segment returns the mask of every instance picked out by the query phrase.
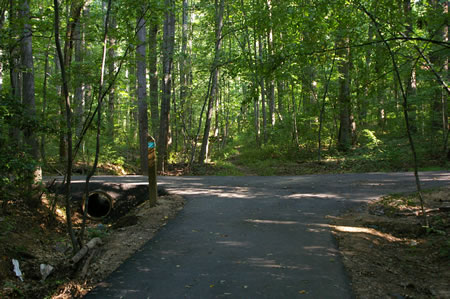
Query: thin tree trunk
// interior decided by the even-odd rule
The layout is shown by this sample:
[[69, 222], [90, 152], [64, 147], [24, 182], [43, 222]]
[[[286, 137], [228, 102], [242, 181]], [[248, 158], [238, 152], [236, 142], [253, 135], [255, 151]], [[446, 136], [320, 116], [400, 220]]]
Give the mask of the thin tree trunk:
[[392, 61], [394, 69], [395, 76], [399, 85], [401, 93], [403, 100], [403, 111], [406, 129], [411, 150], [413, 157], [414, 172], [415, 180], [417, 191], [421, 205], [421, 209], [425, 224], [428, 228], [429, 224], [428, 219], [424, 207], [424, 201], [422, 195], [420, 178], [418, 172], [418, 162], [417, 155], [414, 142], [412, 136], [410, 120], [408, 113], [408, 94], [403, 86], [402, 79], [400, 74], [400, 70], [397, 63], [394, 52], [392, 51], [391, 47], [384, 37], [382, 33], [379, 25], [374, 16], [370, 14], [364, 6], [360, 5], [360, 9], [370, 18], [372, 23], [375, 25], [379, 36], [382, 40], [388, 51]]
[[[411, 65], [411, 72], [405, 81], [404, 85], [406, 86], [405, 90], [407, 99], [416, 95], [417, 90], [416, 75], [416, 70], [415, 68], [416, 62], [412, 60]], [[412, 20], [412, 11], [411, 0], [403, 0], [403, 7], [404, 13], [406, 20], [406, 25], [404, 35], [409, 38], [412, 33], [413, 29]], [[409, 103], [408, 106], [409, 111], [408, 112], [410, 127], [409, 129], [414, 133], [418, 130], [416, 123], [417, 117], [417, 105]]]
[[[2, 91], [3, 85], [3, 61], [2, 57], [3, 55], [3, 51], [1, 48], [0, 51], [0, 92]], [[5, 17], [6, 8], [1, 8], [0, 15], [0, 32], [3, 28]]]
[[[283, 81], [277, 80], [277, 89], [278, 93], [277, 100], [277, 106], [278, 112], [281, 117], [284, 115], [284, 102], [285, 88], [285, 84]], [[281, 118], [280, 120], [282, 120]]]
[[318, 144], [318, 162], [321, 162], [321, 158], [322, 140], [322, 135], [323, 121], [325, 112], [326, 98], [328, 93], [329, 85], [334, 68], [335, 61], [336, 57], [336, 52], [333, 57], [332, 65], [328, 78], [326, 82], [322, 103], [320, 110], [319, 121]]
[[260, 127], [260, 107], [259, 98], [257, 95], [254, 99], [254, 124], [255, 128], [256, 142], [259, 147], [260, 145], [260, 136], [261, 132]]
[[137, 24], [137, 35], [139, 43], [136, 49], [137, 89], [138, 109], [139, 138], [140, 158], [140, 170], [142, 175], [147, 175], [148, 170], [148, 150], [147, 146], [148, 124], [147, 101], [147, 96], [146, 67], [146, 24], [144, 16], [145, 7], [141, 7], [140, 14]]
[[[81, 133], [84, 120], [84, 111], [85, 105], [83, 91], [84, 84], [82, 80], [83, 76], [77, 76], [77, 78], [74, 96], [75, 114], [75, 122], [76, 124], [75, 133], [78, 139]], [[78, 21], [75, 30], [74, 34], [75, 44], [75, 63], [81, 65], [83, 62], [83, 39], [82, 35], [83, 35], [81, 28], [82, 27], [80, 21]]]
[[292, 110], [293, 128], [293, 133], [296, 146], [299, 147], [299, 138], [297, 122], [297, 108], [295, 95], [294, 90], [294, 83], [292, 83], [291, 86], [291, 90], [292, 106]]
[[[114, 85], [110, 90], [108, 97], [107, 123], [107, 135], [114, 143], [115, 112], [116, 100], [115, 90]], [[108, 77], [110, 82], [113, 78], [115, 73], [116, 64], [115, 63], [116, 53], [115, 48], [116, 42], [115, 38], [110, 35], [108, 39], [109, 46], [108, 53], [109, 62], [108, 63]], [[110, 18], [110, 26], [113, 31], [117, 26], [116, 22], [116, 18], [114, 16]]]
[[[450, 131], [450, 127], [448, 121], [448, 93], [443, 91], [442, 102], [442, 107], [443, 113], [442, 117], [443, 121], [443, 133], [444, 137], [443, 146], [443, 162], [446, 156], [450, 160], [450, 151], [447, 152], [448, 144], [448, 139]], [[445, 42], [449, 43], [449, 38], [448, 21], [449, 23], [448, 14], [448, 8], [449, 4], [446, 0], [444, 3], [444, 14], [447, 16], [443, 34]], [[449, 62], [448, 55], [445, 57], [443, 70], [444, 72], [444, 78], [446, 78], [448, 83], [450, 77], [449, 68], [448, 66]]]
[[[275, 126], [276, 119], [275, 116], [275, 82], [273, 78], [273, 74], [270, 74], [270, 76], [268, 79], [268, 92], [269, 112], [271, 124], [272, 127]], [[268, 52], [270, 56], [274, 56], [273, 35], [273, 31], [272, 26], [270, 26], [267, 33], [267, 40]], [[269, 22], [271, 22], [272, 16], [272, 0], [267, 0], [267, 5], [269, 20]]]
[[[189, 5], [188, 0], [183, 0], [182, 19], [181, 48], [181, 52], [179, 65], [180, 69], [180, 120], [183, 124], [186, 122], [186, 103], [188, 84], [188, 64], [187, 66], [188, 56], [187, 50], [189, 27], [189, 11], [188, 13]], [[184, 125], [183, 126], [183, 135], [186, 136], [188, 132], [186, 132]], [[183, 141], [186, 143], [186, 140]]]
[[[111, 1], [113, 0], [108, 0], [107, 9], [104, 24], [103, 49], [102, 56], [102, 60], [97, 100], [97, 123], [95, 159], [91, 169], [87, 175], [86, 179], [85, 186], [84, 194], [86, 199], [90, 198], [89, 197], [89, 183], [92, 176], [94, 175], [97, 168], [99, 158], [100, 150], [101, 124], [102, 109], [103, 95], [103, 90], [105, 70], [107, 51], [108, 35], [110, 14], [111, 8]], [[86, 225], [88, 206], [89, 201], [85, 200], [84, 203], [83, 216], [83, 220], [79, 238], [81, 242], [80, 247], [83, 247], [84, 241], [84, 234]]]
[[[17, 12], [18, 10], [13, 0], [10, 0], [9, 3], [9, 38], [10, 42], [9, 47], [9, 68], [11, 91], [11, 95], [15, 102], [19, 104], [22, 94], [22, 90], [20, 72], [18, 71], [19, 67], [19, 63], [17, 59], [19, 50], [17, 46], [19, 38], [19, 24]], [[19, 128], [15, 127], [11, 127], [9, 132], [10, 138], [10, 142], [16, 147], [18, 147], [20, 142], [20, 133]]]
[[199, 163], [202, 164], [207, 161], [208, 157], [209, 139], [209, 135], [211, 127], [212, 109], [213, 103], [217, 95], [217, 91], [218, 87], [217, 85], [219, 73], [219, 69], [218, 65], [220, 56], [222, 41], [223, 18], [224, 6], [224, 0], [215, 0], [216, 15], [215, 34], [216, 32], [215, 47], [215, 55], [213, 64], [211, 72], [212, 72], [212, 80], [210, 93], [208, 101], [207, 113], [207, 117], [205, 121], [205, 128], [203, 138], [202, 145], [199, 157]]
[[[44, 72], [43, 89], [42, 102], [43, 100], [42, 107], [42, 121], [44, 122], [47, 118], [47, 105], [48, 99], [47, 95], [48, 89], [48, 79], [50, 70], [49, 65], [49, 56], [50, 44], [51, 42], [49, 40], [45, 54]], [[47, 166], [47, 162], [45, 148], [46, 143], [45, 138], [45, 134], [41, 135], [40, 149], [40, 153], [43, 164]]]
[[[67, 147], [65, 131], [65, 127], [66, 127], [64, 115], [65, 113], [65, 107], [64, 98], [62, 95], [62, 86], [57, 84], [56, 89], [56, 93], [59, 99], [58, 104], [59, 108], [58, 112], [59, 122], [59, 132], [58, 130], [59, 138], [58, 148], [59, 152], [59, 163], [62, 164], [67, 162]], [[57, 52], [54, 58], [55, 60], [55, 73], [60, 73], [61, 65], [58, 56]]]
[[[263, 140], [263, 144], [267, 143], [268, 138], [267, 133], [267, 118], [266, 99], [266, 95], [265, 82], [263, 77], [259, 78], [259, 82], [261, 93], [261, 98], [262, 108], [261, 106], [263, 122], [262, 130]], [[260, 36], [259, 38], [258, 44], [259, 56], [261, 62], [262, 62], [263, 52], [263, 46]], [[255, 47], [255, 52], [256, 50], [256, 45]]]
[[58, 0], [54, 0], [54, 25], [56, 49], [57, 51], [61, 72], [64, 100], [65, 100], [67, 132], [68, 146], [67, 150], [68, 156], [67, 162], [66, 177], [65, 200], [66, 218], [68, 233], [71, 239], [74, 254], [79, 250], [79, 245], [74, 234], [72, 221], [71, 198], [71, 188], [72, 166], [72, 133], [71, 120], [72, 116], [68, 84], [66, 73], [66, 67], [64, 63], [64, 58], [60, 43], [59, 24], [60, 22]]

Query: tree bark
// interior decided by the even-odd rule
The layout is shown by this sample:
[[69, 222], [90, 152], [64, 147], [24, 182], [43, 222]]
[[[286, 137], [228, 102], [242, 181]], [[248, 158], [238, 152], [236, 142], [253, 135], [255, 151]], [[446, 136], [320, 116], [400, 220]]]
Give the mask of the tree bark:
[[150, 87], [150, 106], [151, 114], [152, 134], [156, 140], [159, 136], [158, 137], [159, 129], [159, 108], [158, 93], [159, 89], [158, 82], [158, 74], [157, 70], [158, 56], [157, 48], [159, 27], [158, 21], [159, 21], [158, 15], [152, 10], [150, 17], [149, 32], [149, 65]]
[[[25, 143], [28, 147], [27, 151], [36, 162], [39, 160], [39, 152], [38, 139], [35, 131], [36, 114], [35, 94], [34, 71], [33, 53], [32, 44], [32, 34], [30, 22], [30, 10], [28, 0], [21, 0], [20, 15], [22, 20], [23, 28], [21, 40], [21, 50], [22, 82], [22, 102], [25, 108], [24, 112], [27, 119], [29, 120], [24, 130], [24, 139]], [[35, 182], [41, 180], [41, 167], [35, 166], [33, 170], [28, 174], [34, 183]], [[31, 192], [28, 199], [30, 204], [35, 207], [40, 203], [35, 201], [34, 201]]]
[[[276, 119], [275, 114], [275, 82], [272, 74], [271, 73], [268, 79], [268, 89], [269, 115], [270, 115], [271, 127], [275, 126]], [[272, 26], [270, 26], [267, 33], [267, 40], [268, 52], [270, 56], [274, 56], [273, 37], [273, 31]], [[267, 6], [268, 12], [269, 22], [272, 22], [272, 0], [267, 0]]]
[[[20, 72], [18, 71], [19, 67], [19, 62], [16, 57], [19, 57], [17, 44], [19, 39], [19, 27], [18, 16], [17, 12], [18, 10], [13, 0], [9, 0], [9, 28], [10, 26], [9, 35], [9, 48], [8, 46], [9, 54], [9, 70], [11, 90], [11, 95], [14, 100], [18, 103], [20, 103], [22, 93], [21, 76]], [[13, 146], [18, 147], [20, 142], [20, 133], [19, 128], [15, 127], [11, 127], [9, 130], [10, 140]]]
[[[114, 127], [116, 98], [114, 86], [110, 88], [108, 99], [107, 122], [107, 130], [106, 134], [114, 143], [114, 134], [115, 132]], [[115, 64], [116, 53], [115, 48], [116, 42], [115, 38], [111, 35], [109, 35], [108, 40], [109, 47], [108, 50], [108, 77], [111, 82], [114, 78], [115, 74], [116, 62]], [[115, 30], [117, 26], [116, 18], [114, 16], [110, 16], [110, 25], [111, 30]]]
[[[3, 51], [1, 48], [0, 51], [0, 92], [2, 91], [3, 85], [3, 61], [2, 57], [3, 55]], [[6, 6], [5, 8], [1, 7], [0, 10], [0, 32], [3, 28], [3, 26], [5, 18]]]
[[159, 140], [157, 162], [159, 171], [165, 171], [168, 157], [169, 135], [169, 131], [170, 127], [169, 123], [172, 81], [173, 55], [174, 48], [175, 26], [175, 16], [174, 12], [175, 8], [175, 4], [174, 0], [166, 0], [165, 3], [166, 9], [163, 33], [163, 71], [162, 94], [160, 123]]
[[[415, 96], [417, 91], [416, 72], [416, 65], [415, 61], [411, 61], [410, 65], [411, 67], [410, 75], [406, 77], [405, 83], [406, 89], [405, 87], [406, 97], [409, 99]], [[412, 16], [412, 11], [411, 0], [403, 0], [403, 9], [406, 20], [406, 27], [404, 33], [405, 37], [410, 37], [413, 31]], [[409, 128], [413, 134], [414, 133], [417, 132], [417, 126], [416, 122], [417, 116], [417, 106], [410, 101], [408, 104], [408, 113], [410, 126]]]
[[[74, 95], [75, 117], [75, 123], [76, 125], [75, 132], [78, 139], [81, 133], [84, 120], [84, 111], [85, 105], [83, 92], [84, 90], [83, 76], [79, 75], [77, 79], [75, 89]], [[75, 63], [81, 66], [83, 62], [83, 34], [81, 28], [82, 26], [79, 20], [76, 25], [74, 34], [75, 44]]]
[[339, 81], [339, 94], [338, 98], [339, 106], [339, 123], [338, 148], [343, 151], [349, 150], [351, 145], [351, 134], [352, 130], [351, 125], [351, 119], [350, 84], [350, 57], [349, 38], [342, 38], [338, 41], [337, 48], [344, 48], [338, 52], [340, 52], [341, 59], [338, 64], [338, 70], [340, 74]]
[[223, 16], [224, 8], [224, 0], [215, 0], [216, 15], [215, 30], [215, 53], [214, 60], [211, 72], [212, 72], [212, 80], [207, 110], [207, 117], [205, 121], [205, 127], [202, 144], [201, 150], [199, 156], [199, 163], [202, 164], [206, 162], [208, 158], [209, 140], [209, 135], [211, 127], [211, 122], [213, 110], [213, 104], [217, 95], [217, 85], [219, 73], [219, 69], [218, 64], [220, 59], [220, 55], [222, 42]]
[[[260, 92], [261, 96], [261, 106], [263, 123], [262, 124], [262, 128], [263, 144], [267, 143], [268, 138], [267, 133], [267, 119], [266, 98], [266, 91], [264, 78], [261, 76], [259, 79]], [[260, 36], [258, 42], [259, 59], [260, 63], [262, 63], [263, 57], [263, 46]], [[256, 47], [255, 45], [255, 57], [256, 55]]]
[[136, 49], [137, 89], [138, 113], [139, 137], [140, 159], [140, 168], [141, 174], [146, 175], [148, 171], [148, 156], [147, 158], [148, 151], [147, 146], [148, 124], [147, 104], [146, 75], [146, 24], [144, 16], [145, 7], [141, 7], [140, 14], [137, 24], [137, 35], [139, 43]]

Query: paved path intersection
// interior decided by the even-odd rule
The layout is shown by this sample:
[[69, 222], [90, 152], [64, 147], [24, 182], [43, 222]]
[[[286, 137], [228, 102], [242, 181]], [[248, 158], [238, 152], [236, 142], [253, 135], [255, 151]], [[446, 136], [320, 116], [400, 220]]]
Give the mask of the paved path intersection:
[[[138, 252], [85, 298], [335, 298], [352, 298], [351, 286], [340, 259], [336, 245], [328, 227], [327, 215], [337, 215], [349, 208], [355, 208], [382, 195], [395, 192], [414, 191], [414, 176], [410, 173], [374, 173], [366, 174], [315, 175], [270, 177], [159, 177], [157, 181], [171, 192], [184, 196], [187, 200], [184, 210]], [[450, 172], [421, 172], [423, 188], [450, 184]], [[147, 178], [139, 176], [122, 177], [95, 177], [92, 181], [107, 181], [113, 183], [143, 184]]]

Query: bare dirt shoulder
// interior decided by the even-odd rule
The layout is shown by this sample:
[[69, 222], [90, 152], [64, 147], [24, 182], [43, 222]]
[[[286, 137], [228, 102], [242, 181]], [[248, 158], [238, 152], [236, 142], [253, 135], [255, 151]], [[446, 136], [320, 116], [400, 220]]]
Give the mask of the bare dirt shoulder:
[[[102, 240], [102, 244], [90, 250], [84, 258], [74, 265], [69, 262], [72, 255], [61, 211], [57, 209], [55, 219], [49, 217], [49, 210], [43, 205], [37, 213], [31, 214], [26, 207], [18, 202], [9, 209], [8, 214], [0, 217], [0, 257], [0, 298], [77, 298], [81, 297], [112, 272], [143, 245], [154, 237], [155, 233], [169, 221], [183, 208], [184, 199], [176, 195], [159, 196], [156, 207], [150, 207], [146, 201], [132, 209], [124, 216], [108, 224], [92, 221], [88, 223], [87, 232], [89, 239], [98, 237]], [[54, 269], [44, 281], [40, 269], [41, 265], [51, 265]], [[23, 282], [14, 272], [12, 260], [18, 260]], [[73, 219], [76, 227], [80, 220], [79, 213], [75, 213]]]
[[424, 193], [425, 207], [427, 211], [431, 229], [423, 228], [419, 201], [417, 195], [395, 195], [384, 197], [371, 203], [364, 211], [352, 212], [346, 214], [333, 220], [334, 233], [338, 241], [344, 264], [351, 278], [354, 292], [357, 298], [450, 298], [450, 215], [449, 211], [450, 201], [450, 187]]

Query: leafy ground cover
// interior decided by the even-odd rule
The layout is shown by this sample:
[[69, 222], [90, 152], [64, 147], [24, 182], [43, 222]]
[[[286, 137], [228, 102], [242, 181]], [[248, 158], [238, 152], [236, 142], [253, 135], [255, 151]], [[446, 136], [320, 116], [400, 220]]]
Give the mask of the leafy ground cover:
[[[77, 264], [71, 264], [70, 259], [73, 255], [66, 231], [63, 207], [58, 204], [54, 214], [50, 210], [49, 200], [52, 195], [47, 195], [36, 213], [31, 213], [27, 205], [20, 200], [9, 206], [7, 212], [0, 217], [0, 298], [77, 298], [83, 296], [97, 283], [113, 271], [144, 244], [181, 209], [184, 203], [183, 198], [173, 195], [160, 196], [156, 207], [150, 207], [146, 201], [137, 206], [125, 205], [131, 209], [104, 223], [96, 221], [88, 221], [87, 232], [87, 240], [97, 237], [101, 238], [103, 244], [89, 253], [87, 257]], [[75, 229], [79, 229], [81, 222], [79, 202], [74, 204], [73, 208], [75, 212], [73, 218]], [[54, 266], [54, 270], [44, 281], [40, 268], [41, 264]], [[12, 259], [18, 260], [23, 277], [23, 282], [19, 279], [13, 269]]]
[[417, 194], [403, 194], [386, 196], [369, 204], [366, 208], [360, 211], [353, 211], [332, 220], [334, 233], [338, 242], [345, 266], [351, 278], [354, 291], [357, 298], [450, 298], [450, 243], [449, 239], [450, 229], [450, 187], [424, 192], [425, 206], [430, 224], [430, 228], [424, 228], [420, 213], [420, 205]]

